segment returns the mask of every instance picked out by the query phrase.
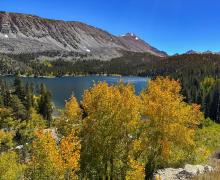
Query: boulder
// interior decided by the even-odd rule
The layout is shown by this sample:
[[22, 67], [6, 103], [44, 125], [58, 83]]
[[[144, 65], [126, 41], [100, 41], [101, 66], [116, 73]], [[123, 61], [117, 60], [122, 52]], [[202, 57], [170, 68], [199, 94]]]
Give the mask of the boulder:
[[155, 173], [154, 178], [156, 180], [189, 180], [193, 178], [191, 177], [201, 174], [208, 173], [213, 171], [213, 168], [211, 166], [205, 165], [192, 165], [188, 164], [183, 168], [176, 168], [178, 169], [172, 168], [168, 168], [159, 170]]

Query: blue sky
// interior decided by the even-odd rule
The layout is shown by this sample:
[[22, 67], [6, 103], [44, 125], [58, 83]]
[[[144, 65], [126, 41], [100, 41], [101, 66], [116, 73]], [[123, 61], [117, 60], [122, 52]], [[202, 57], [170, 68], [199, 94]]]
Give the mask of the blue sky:
[[0, 10], [33, 14], [49, 18], [67, 20], [74, 20], [81, 21], [108, 31], [116, 35], [121, 35], [127, 32], [133, 32], [147, 42], [159, 49], [168, 52], [169, 54], [182, 53], [188, 50], [193, 49], [199, 51], [204, 51], [209, 50], [216, 51], [220, 51], [220, 0], [0, 0]]

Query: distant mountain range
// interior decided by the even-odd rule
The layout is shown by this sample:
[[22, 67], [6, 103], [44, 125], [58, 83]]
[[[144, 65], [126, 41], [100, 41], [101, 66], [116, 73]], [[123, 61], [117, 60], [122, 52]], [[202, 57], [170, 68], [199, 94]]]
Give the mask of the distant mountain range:
[[186, 54], [216, 54], [220, 55], [220, 52], [213, 52], [208, 50], [203, 52], [193, 51], [195, 50], [190, 50], [185, 53]]
[[124, 52], [147, 53], [160, 57], [167, 57], [166, 53], [155, 48], [148, 44], [132, 33], [128, 33], [118, 37], [98, 28], [79, 22], [69, 21], [53, 20], [47, 19], [32, 15], [22, 14], [16, 13], [0, 12], [0, 53], [12, 54], [29, 53], [39, 53], [51, 51], [70, 52], [85, 54], [90, 58], [106, 60], [123, 56]]

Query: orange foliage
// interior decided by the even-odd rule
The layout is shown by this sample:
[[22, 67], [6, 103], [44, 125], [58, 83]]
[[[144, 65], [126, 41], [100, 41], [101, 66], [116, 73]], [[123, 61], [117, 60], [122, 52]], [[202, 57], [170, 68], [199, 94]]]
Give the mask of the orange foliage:
[[63, 166], [64, 166], [67, 172], [69, 180], [70, 179], [77, 179], [77, 177], [76, 173], [79, 169], [80, 165], [79, 166], [80, 152], [81, 147], [79, 139], [72, 134], [71, 134], [66, 137], [65, 137], [61, 140], [60, 147], [61, 154], [63, 162]]

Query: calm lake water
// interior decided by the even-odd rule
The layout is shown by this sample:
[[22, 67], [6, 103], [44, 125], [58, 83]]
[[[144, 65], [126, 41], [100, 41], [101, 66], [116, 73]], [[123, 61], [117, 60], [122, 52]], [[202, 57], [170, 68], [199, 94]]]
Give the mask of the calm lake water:
[[[52, 93], [53, 97], [53, 101], [56, 107], [61, 108], [65, 105], [65, 100], [69, 99], [71, 95], [74, 95], [80, 101], [82, 98], [83, 92], [91, 87], [94, 83], [95, 82], [105, 81], [109, 84], [115, 84], [121, 81], [125, 82], [126, 83], [131, 83], [135, 86], [135, 90], [138, 95], [145, 87], [146, 87], [148, 82], [150, 79], [149, 78], [135, 77], [125, 77], [105, 76], [87, 76], [83, 77], [71, 77], [49, 78], [41, 78], [23, 77], [21, 78], [24, 82], [33, 83], [36, 85], [40, 85], [43, 82]], [[0, 77], [1, 78], [6, 80], [7, 81], [12, 82], [14, 78], [13, 76], [7, 76], [3, 77]]]

